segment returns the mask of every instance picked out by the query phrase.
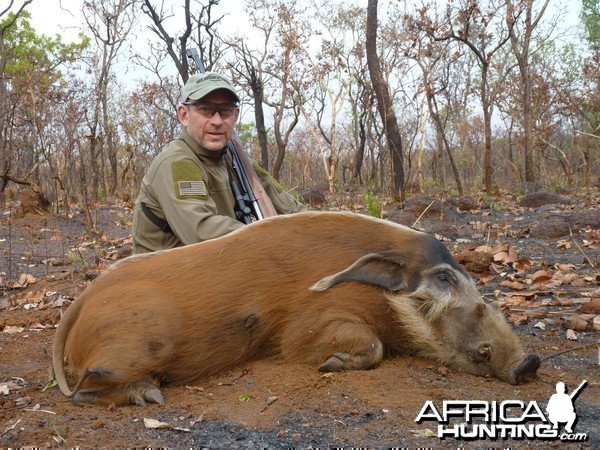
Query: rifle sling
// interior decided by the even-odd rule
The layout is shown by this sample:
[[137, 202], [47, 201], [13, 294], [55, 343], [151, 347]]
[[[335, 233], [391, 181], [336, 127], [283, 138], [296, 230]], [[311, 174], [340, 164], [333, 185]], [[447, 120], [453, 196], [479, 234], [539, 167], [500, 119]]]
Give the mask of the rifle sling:
[[162, 231], [166, 233], [172, 233], [172, 230], [168, 223], [165, 219], [162, 219], [155, 215], [144, 202], [140, 202], [142, 210], [148, 219]]

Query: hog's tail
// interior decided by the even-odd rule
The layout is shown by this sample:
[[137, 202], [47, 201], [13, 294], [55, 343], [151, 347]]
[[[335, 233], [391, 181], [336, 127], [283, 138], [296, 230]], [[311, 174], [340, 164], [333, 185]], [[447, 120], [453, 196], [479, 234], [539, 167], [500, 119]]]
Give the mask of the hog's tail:
[[53, 367], [55, 378], [60, 389], [63, 394], [68, 397], [72, 397], [83, 380], [79, 380], [75, 389], [71, 391], [67, 383], [64, 365], [65, 346], [68, 335], [73, 325], [79, 314], [83, 302], [83, 298], [79, 298], [73, 302], [64, 314], [60, 321], [53, 340]]

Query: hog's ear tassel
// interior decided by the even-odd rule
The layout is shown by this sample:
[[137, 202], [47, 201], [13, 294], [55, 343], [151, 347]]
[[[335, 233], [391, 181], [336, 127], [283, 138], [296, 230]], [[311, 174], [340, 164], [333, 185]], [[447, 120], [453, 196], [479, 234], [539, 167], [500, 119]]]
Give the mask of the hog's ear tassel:
[[326, 277], [318, 281], [309, 288], [310, 291], [317, 292], [322, 292], [328, 289], [337, 283], [333, 281], [336, 276], [337, 275], [332, 275], [327, 277]]
[[311, 286], [310, 290], [314, 292], [322, 292], [332, 287], [341, 282], [352, 281], [376, 286], [393, 291], [396, 291], [407, 288], [408, 283], [405, 264], [400, 261], [399, 254], [395, 252], [384, 252], [368, 254], [358, 259], [354, 263], [344, 270], [332, 275], [323, 278]]

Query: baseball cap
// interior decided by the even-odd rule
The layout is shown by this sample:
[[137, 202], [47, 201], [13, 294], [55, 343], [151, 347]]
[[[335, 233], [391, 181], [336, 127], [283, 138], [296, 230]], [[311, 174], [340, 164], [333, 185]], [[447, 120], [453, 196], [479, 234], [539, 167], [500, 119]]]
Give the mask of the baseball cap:
[[221, 74], [213, 72], [206, 72], [201, 74], [196, 74], [190, 77], [183, 87], [182, 89], [180, 102], [184, 102], [189, 99], [194, 100], [198, 100], [218, 89], [225, 89], [233, 94], [237, 102], [241, 102], [230, 80], [225, 76]]

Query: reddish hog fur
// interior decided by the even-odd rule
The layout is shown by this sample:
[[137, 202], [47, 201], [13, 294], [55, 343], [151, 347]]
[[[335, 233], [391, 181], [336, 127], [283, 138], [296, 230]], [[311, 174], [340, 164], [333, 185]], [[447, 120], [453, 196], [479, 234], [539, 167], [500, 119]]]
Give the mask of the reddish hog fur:
[[[53, 365], [60, 390], [76, 403], [108, 405], [163, 403], [162, 384], [184, 385], [263, 357], [313, 365], [323, 372], [374, 368], [386, 357], [405, 353], [418, 355], [456, 370], [482, 376], [494, 376], [516, 385], [537, 371], [539, 360], [535, 355], [527, 356], [501, 313], [483, 301], [467, 273], [457, 264], [445, 246], [431, 236], [394, 223], [351, 213], [311, 212], [263, 219], [221, 238], [171, 250], [130, 257], [114, 265], [91, 284], [63, 315], [54, 339]], [[67, 384], [65, 365], [76, 383], [72, 392]]]

